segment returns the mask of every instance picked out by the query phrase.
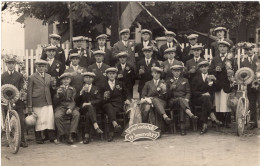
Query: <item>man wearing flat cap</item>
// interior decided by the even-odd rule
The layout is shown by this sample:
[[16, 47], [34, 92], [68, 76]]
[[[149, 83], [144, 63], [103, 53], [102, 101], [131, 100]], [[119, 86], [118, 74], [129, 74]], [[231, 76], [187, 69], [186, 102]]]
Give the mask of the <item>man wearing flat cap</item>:
[[93, 59], [92, 61], [92, 59], [88, 53], [86, 49], [82, 48], [83, 40], [84, 42], [84, 37], [82, 36], [76, 36], [78, 37], [73, 37], [73, 44], [74, 48], [69, 51], [69, 53], [68, 57], [66, 61], [66, 65], [69, 66], [70, 66], [71, 62], [70, 60], [70, 56], [72, 53], [76, 53], [79, 54], [80, 61], [79, 62], [79, 66], [86, 68], [91, 64], [92, 64]]
[[178, 44], [174, 42], [174, 37], [175, 39], [176, 35], [174, 32], [170, 31], [166, 31], [165, 34], [167, 42], [160, 47], [160, 53], [157, 58], [157, 60], [161, 61], [165, 61], [167, 59], [164, 56], [164, 52], [167, 48], [171, 48], [176, 47], [176, 59], [180, 61], [182, 60], [182, 52], [181, 48]]
[[140, 79], [138, 87], [138, 91], [141, 96], [143, 86], [144, 88], [145, 82], [152, 80], [151, 69], [153, 67], [158, 67], [160, 66], [158, 61], [154, 60], [152, 57], [153, 51], [153, 47], [151, 46], [146, 46], [148, 47], [144, 47], [142, 50], [145, 56], [146, 57], [137, 62], [137, 77]]
[[66, 68], [65, 65], [65, 59], [66, 61], [64, 50], [60, 47], [58, 45], [60, 42], [61, 36], [57, 34], [52, 34], [48, 37], [50, 37], [50, 42], [51, 44], [45, 47], [42, 52], [41, 59], [46, 60], [47, 60], [48, 56], [47, 55], [47, 50], [50, 50], [45, 48], [48, 48], [50, 46], [56, 47], [55, 53], [54, 55], [54, 59], [60, 62], [61, 62], [60, 71], [62, 73], [64, 72]]
[[142, 29], [141, 32], [141, 43], [136, 44], [135, 49], [135, 53], [138, 53], [138, 57], [136, 59], [137, 62], [145, 57], [143, 53], [142, 48], [149, 46], [153, 46], [153, 53], [152, 58], [155, 59], [157, 58], [158, 50], [157, 46], [156, 45], [152, 39], [152, 32], [150, 30], [146, 29]]
[[[113, 58], [116, 58], [117, 54], [124, 51], [128, 53], [127, 60], [132, 66], [136, 67], [135, 54], [135, 49], [134, 51], [135, 46], [133, 42], [129, 41], [130, 34], [130, 30], [128, 29], [124, 29], [119, 32], [120, 39], [121, 40], [114, 44], [114, 45], [112, 49], [112, 54]], [[118, 58], [117, 61], [115, 62], [118, 62]]]
[[211, 43], [212, 55], [214, 57], [219, 54], [218, 45], [218, 41], [224, 41], [224, 40], [230, 43], [230, 49], [233, 45], [233, 41], [226, 38], [225, 37], [226, 33], [227, 35], [227, 28], [223, 27], [216, 27], [213, 31], [213, 36], [214, 34], [217, 38], [217, 40]]
[[[103, 62], [110, 66], [114, 66], [115, 65], [115, 61], [118, 59], [112, 58], [112, 53], [111, 49], [107, 48], [106, 45], [107, 36], [106, 34], [102, 34], [98, 36], [97, 35], [96, 39], [98, 43], [96, 48], [94, 49], [93, 49], [92, 53], [98, 50], [100, 50], [104, 52], [105, 52], [104, 57], [104, 58]], [[95, 60], [95, 56], [92, 56], [93, 59], [94, 57], [94, 63], [96, 62]]]

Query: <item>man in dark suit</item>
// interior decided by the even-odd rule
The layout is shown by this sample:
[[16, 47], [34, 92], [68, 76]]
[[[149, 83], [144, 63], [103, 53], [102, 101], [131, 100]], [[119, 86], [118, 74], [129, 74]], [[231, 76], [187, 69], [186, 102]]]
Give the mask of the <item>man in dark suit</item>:
[[80, 66], [86, 68], [91, 64], [94, 63], [92, 57], [91, 59], [91, 55], [89, 55], [86, 49], [82, 48], [82, 42], [84, 41], [84, 37], [82, 36], [76, 36], [78, 37], [73, 37], [73, 40], [74, 48], [69, 51], [69, 53], [68, 57], [66, 61], [66, 65], [69, 66], [70, 66], [71, 62], [70, 60], [70, 56], [72, 53], [76, 53], [80, 55], [79, 67]]
[[99, 88], [100, 88], [101, 91], [101, 93], [103, 89], [105, 84], [106, 84], [107, 80], [107, 79], [106, 75], [105, 70], [110, 67], [110, 66], [104, 63], [103, 63], [105, 52], [101, 51], [102, 50], [98, 50], [94, 52], [93, 53], [94, 58], [95, 56], [96, 61], [97, 62], [89, 66], [87, 70], [91, 72], [94, 72], [96, 76], [94, 80], [93, 84]]
[[183, 66], [183, 63], [182, 62], [175, 59], [176, 53], [176, 47], [172, 47], [174, 48], [167, 48], [164, 52], [164, 56], [165, 56], [167, 60], [166, 59], [163, 63], [162, 61], [162, 65], [164, 72], [164, 76], [162, 76], [166, 79], [164, 80], [167, 80], [173, 76], [171, 71], [170, 68], [171, 66], [175, 65], [179, 65]]
[[130, 96], [128, 91], [122, 82], [116, 80], [117, 73], [118, 71], [116, 68], [112, 67], [107, 69], [106, 68], [106, 72], [108, 79], [106, 82], [104, 89], [103, 98], [103, 108], [108, 116], [109, 122], [109, 131], [108, 142], [111, 142], [113, 139], [113, 128], [115, 132], [119, 132], [121, 130], [121, 126], [117, 123], [116, 118], [116, 113], [118, 112], [122, 112], [123, 110], [124, 102], [126, 103], [130, 103], [129, 98], [130, 100]]
[[182, 52], [181, 48], [178, 44], [173, 42], [174, 38], [175, 36], [176, 38], [176, 34], [174, 32], [170, 31], [167, 31], [165, 32], [167, 43], [165, 44], [160, 47], [160, 53], [157, 58], [158, 61], [164, 61], [167, 59], [164, 56], [164, 52], [167, 48], [171, 48], [176, 47], [176, 59], [180, 61], [182, 60]]
[[153, 52], [154, 50], [152, 57], [154, 59], [158, 58], [157, 57], [158, 51], [159, 51], [155, 44], [152, 40], [152, 32], [150, 30], [146, 29], [142, 29], [141, 32], [141, 36], [142, 42], [137, 44], [136, 43], [135, 49], [135, 53], [138, 53], [138, 57], [136, 58], [136, 62], [140, 61], [141, 59], [145, 58], [144, 54], [143, 53], [142, 48], [149, 46], [152, 46], [153, 48]]
[[205, 60], [201, 61], [198, 65], [200, 72], [195, 75], [194, 78], [191, 83], [192, 87], [192, 102], [194, 106], [200, 105], [201, 107], [201, 114], [199, 117], [203, 124], [202, 130], [201, 130], [200, 134], [203, 134], [207, 132], [207, 128], [208, 116], [210, 116], [212, 120], [218, 124], [222, 124], [216, 117], [214, 113], [213, 104], [214, 92], [216, 81], [216, 80], [213, 75], [210, 76], [208, 72], [209, 66], [209, 62]]
[[80, 93], [80, 97], [79, 100], [82, 105], [81, 106], [81, 110], [82, 114], [84, 114], [86, 118], [85, 122], [86, 124], [83, 133], [84, 137], [83, 140], [83, 144], [88, 144], [90, 141], [90, 133], [92, 126], [93, 126], [95, 130], [98, 134], [102, 134], [103, 132], [99, 127], [99, 126], [97, 123], [96, 116], [96, 112], [97, 108], [100, 108], [100, 105], [102, 101], [101, 93], [100, 89], [92, 84], [95, 76], [95, 73], [91, 72], [86, 72], [81, 74], [84, 76], [84, 82], [85, 84], [82, 89]]
[[[102, 34], [98, 36], [97, 35], [96, 39], [98, 43], [98, 44], [97, 48], [92, 51], [94, 52], [98, 50], [100, 50], [106, 53], [104, 55], [104, 60], [103, 62], [108, 65], [110, 66], [114, 66], [117, 59], [113, 57], [112, 56], [112, 52], [110, 48], [109, 50], [106, 46], [107, 35], [106, 34]], [[90, 57], [93, 59], [94, 59], [94, 60], [92, 60], [95, 64], [95, 56]]]
[[142, 90], [144, 86], [145, 82], [152, 80], [151, 69], [151, 67], [158, 67], [160, 66], [158, 62], [155, 60], [151, 58], [151, 57], [153, 53], [153, 48], [150, 46], [146, 47], [145, 47], [142, 49], [145, 56], [145, 58], [141, 60], [137, 63], [137, 76], [138, 76], [140, 80], [139, 79], [138, 91], [141, 97]]
[[130, 64], [126, 62], [127, 57], [127, 53], [126, 52], [122, 52], [117, 55], [117, 56], [119, 59], [119, 64], [116, 65], [117, 70], [118, 68], [118, 73], [117, 78], [118, 80], [124, 83], [125, 87], [129, 90], [130, 96], [131, 99], [133, 96], [133, 87], [135, 83], [135, 74], [134, 67], [130, 65]]
[[[22, 74], [15, 71], [15, 67], [17, 62], [17, 59], [15, 55], [7, 55], [5, 58], [5, 62], [8, 70], [1, 75], [1, 86], [2, 86], [6, 84], [11, 84], [15, 86], [19, 91], [21, 90], [24, 83]], [[24, 137], [25, 125], [24, 118], [24, 113], [23, 111], [25, 107], [25, 103], [21, 100], [20, 99], [16, 101], [14, 109], [18, 114], [20, 120], [21, 128], [21, 147], [28, 147], [28, 145]], [[2, 109], [7, 111], [7, 107], [2, 105]]]
[[174, 65], [170, 67], [173, 74], [173, 77], [169, 80], [167, 82], [167, 94], [168, 104], [169, 108], [177, 108], [175, 107], [180, 108], [180, 119], [181, 125], [180, 123], [181, 131], [181, 135], [186, 135], [185, 124], [186, 117], [185, 114], [186, 112], [189, 116], [189, 117], [196, 121], [197, 117], [193, 115], [189, 106], [189, 103], [191, 94], [190, 89], [190, 85], [187, 79], [182, 77], [181, 74], [182, 71], [184, 67], [182, 66], [184, 65]]
[[[129, 41], [130, 34], [130, 30], [128, 29], [124, 29], [119, 32], [120, 39], [121, 40], [114, 44], [112, 51], [112, 54], [113, 58], [116, 58], [117, 54], [124, 51], [128, 53], [127, 62], [129, 62], [132, 66], [136, 67], [135, 55], [134, 44], [134, 43]], [[115, 62], [118, 62], [118, 58], [117, 61]]]
[[74, 53], [70, 55], [71, 66], [67, 69], [64, 71], [67, 72], [72, 73], [72, 77], [71, 86], [75, 88], [76, 90], [76, 94], [75, 99], [78, 106], [79, 103], [77, 101], [80, 91], [82, 88], [84, 80], [83, 82], [83, 76], [80, 74], [87, 71], [86, 70], [85, 68], [80, 66], [79, 63], [80, 59], [80, 55], [76, 53]]
[[[61, 62], [60, 71], [62, 73], [64, 72], [66, 68], [65, 67], [65, 58], [66, 60], [64, 50], [60, 47], [58, 45], [60, 41], [61, 38], [62, 37], [56, 34], [51, 34], [50, 37], [50, 42], [51, 42], [50, 46], [52, 46], [56, 47], [56, 53], [54, 57], [57, 61]], [[46, 60], [47, 60], [47, 55], [46, 51], [47, 51], [46, 49], [48, 46], [44, 48], [43, 47], [42, 56], [41, 54], [41, 59]]]
[[219, 54], [218, 43], [218, 41], [224, 41], [224, 40], [230, 43], [230, 49], [233, 45], [233, 41], [225, 38], [226, 32], [227, 34], [227, 29], [224, 27], [218, 27], [214, 29], [213, 34], [214, 35], [216, 35], [218, 39], [215, 41], [211, 43], [212, 55], [214, 57]]
[[187, 72], [185, 74], [185, 78], [186, 76], [189, 80], [189, 82], [190, 84], [192, 80], [196, 73], [198, 68], [198, 64], [203, 61], [204, 61], [204, 59], [200, 57], [200, 56], [202, 52], [203, 47], [197, 44], [195, 44], [195, 45], [191, 47], [191, 51], [192, 51], [194, 56], [193, 58], [188, 60], [186, 63], [185, 68], [186, 66]]

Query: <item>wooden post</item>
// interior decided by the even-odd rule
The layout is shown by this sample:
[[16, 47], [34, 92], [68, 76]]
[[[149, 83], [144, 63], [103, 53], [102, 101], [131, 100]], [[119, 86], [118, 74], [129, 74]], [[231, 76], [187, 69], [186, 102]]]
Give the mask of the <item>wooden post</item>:
[[208, 49], [205, 49], [205, 60], [209, 61], [208, 56]]
[[29, 74], [29, 63], [28, 65], [29, 60], [28, 62], [29, 56], [29, 51], [27, 48], [25, 51], [25, 61], [26, 65], [25, 63], [26, 67], [26, 72], [28, 76]]
[[68, 3], [69, 11], [69, 15], [70, 29], [69, 27], [70, 31], [70, 47], [72, 50], [73, 46], [72, 38], [73, 36], [73, 26], [72, 11], [72, 7], [71, 9], [72, 2], [70, 2]]
[[31, 76], [34, 72], [34, 67], [33, 69], [34, 65], [34, 52], [32, 48], [30, 51], [30, 65], [31, 71], [30, 69], [30, 74]]

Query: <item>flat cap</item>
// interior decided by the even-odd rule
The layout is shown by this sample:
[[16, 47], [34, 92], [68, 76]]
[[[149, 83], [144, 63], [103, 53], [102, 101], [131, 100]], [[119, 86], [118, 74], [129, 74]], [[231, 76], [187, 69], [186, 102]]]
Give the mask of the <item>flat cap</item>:
[[47, 61], [40, 59], [36, 60], [35, 63], [36, 65], [43, 64], [47, 65], [49, 63]]
[[209, 62], [206, 60], [202, 61], [198, 64], [198, 68], [199, 67], [203, 65], [209, 66]]
[[147, 47], [143, 47], [142, 49], [143, 53], [145, 51], [152, 51], [153, 49], [153, 47], [151, 46], [145, 46]]
[[96, 37], [97, 40], [101, 38], [106, 39], [107, 39], [108, 36], [106, 34], [102, 34]]
[[191, 50], [196, 49], [202, 49], [204, 47], [202, 45], [196, 44], [193, 46], [191, 46]]
[[222, 30], [224, 31], [228, 31], [227, 30], [225, 27], [218, 27], [214, 29], [214, 32]]
[[173, 48], [167, 48], [164, 52], [164, 54], [172, 52], [176, 52], [176, 47], [171, 47]]
[[122, 29], [119, 33], [120, 36], [122, 33], [130, 33], [130, 29]]
[[74, 57], [76, 57], [80, 58], [80, 55], [77, 53], [74, 53], [70, 54], [70, 59]]
[[61, 38], [61, 36], [57, 34], [50, 34], [49, 37], [52, 38], [56, 38], [60, 40]]
[[148, 34], [152, 35], [152, 32], [150, 30], [146, 29], [142, 29], [141, 32], [141, 34], [146, 33], [150, 33]]
[[47, 50], [56, 50], [58, 48], [55, 46], [51, 45], [49, 46], [48, 46], [44, 49]]
[[223, 44], [229, 47], [232, 45], [227, 41], [223, 40], [225, 41], [219, 41], [217, 42], [218, 46], [219, 44]]
[[9, 54], [5, 55], [5, 58], [4, 59], [6, 63], [11, 62], [17, 62], [17, 60], [18, 60], [16, 55], [11, 54], [7, 55]]
[[117, 56], [118, 58], [123, 57], [127, 57], [128, 55], [128, 53], [124, 51], [117, 54]]
[[85, 40], [85, 37], [83, 36], [76, 36], [75, 38], [74, 36], [72, 40], [75, 41], [81, 41]]
[[174, 65], [169, 68], [172, 70], [180, 70], [184, 68], [184, 66], [182, 65]]
[[72, 75], [72, 74], [68, 72], [66, 72], [62, 74], [59, 78], [60, 79], [67, 77], [70, 77], [71, 79]]
[[94, 57], [96, 55], [105, 55], [105, 52], [101, 50], [96, 50], [98, 51], [94, 51], [93, 53]]
[[84, 72], [80, 75], [87, 76], [95, 77], [96, 76], [94, 72]]
[[118, 69], [114, 67], [109, 67], [111, 68], [107, 68], [105, 71], [105, 73], [112, 72], [117, 73], [118, 71]]
[[166, 31], [165, 33], [166, 37], [167, 35], [171, 35], [175, 37], [177, 35], [172, 31]]
[[162, 69], [159, 67], [152, 67], [151, 70], [153, 73], [154, 71], [157, 72], [163, 73], [163, 69]]
[[190, 34], [190, 35], [186, 37], [189, 39], [195, 39], [199, 37], [199, 35], [195, 34]]

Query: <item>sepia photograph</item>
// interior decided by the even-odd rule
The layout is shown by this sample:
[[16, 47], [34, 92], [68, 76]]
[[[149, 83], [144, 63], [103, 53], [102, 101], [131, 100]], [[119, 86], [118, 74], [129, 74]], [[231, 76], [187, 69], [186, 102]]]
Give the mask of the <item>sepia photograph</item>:
[[260, 166], [260, 1], [89, 1], [67, 1], [1, 1], [1, 95], [1, 166], [7, 166]]

